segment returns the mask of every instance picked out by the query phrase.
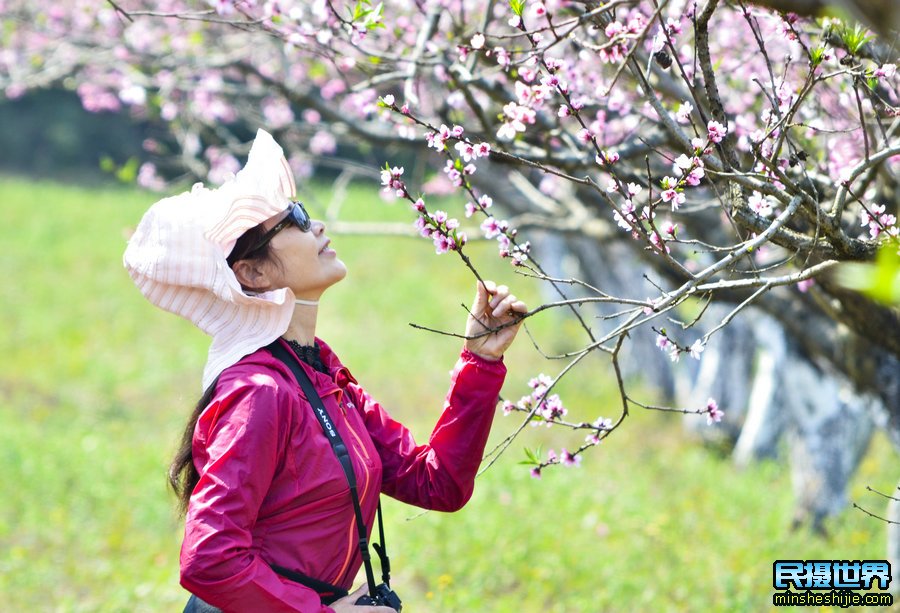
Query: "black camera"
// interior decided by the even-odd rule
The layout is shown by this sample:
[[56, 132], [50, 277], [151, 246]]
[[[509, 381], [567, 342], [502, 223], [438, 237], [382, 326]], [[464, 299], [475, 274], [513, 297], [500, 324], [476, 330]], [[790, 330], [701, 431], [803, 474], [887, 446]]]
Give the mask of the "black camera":
[[399, 613], [402, 608], [402, 603], [398, 595], [386, 584], [382, 583], [376, 587], [374, 595], [365, 595], [361, 597], [356, 601], [356, 605], [386, 606], [392, 608]]

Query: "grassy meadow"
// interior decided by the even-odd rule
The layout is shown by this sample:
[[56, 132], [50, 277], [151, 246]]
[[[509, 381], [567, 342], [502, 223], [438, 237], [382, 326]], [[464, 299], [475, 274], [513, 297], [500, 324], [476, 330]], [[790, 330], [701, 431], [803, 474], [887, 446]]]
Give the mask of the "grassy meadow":
[[[0, 178], [0, 262], [8, 280], [0, 286], [0, 312], [5, 332], [0, 335], [0, 611], [179, 612], [188, 595], [179, 587], [177, 570], [181, 525], [165, 482], [166, 466], [199, 389], [208, 340], [191, 325], [148, 304], [134, 287], [120, 263], [127, 236], [156, 195], [123, 188], [84, 188]], [[775, 559], [884, 559], [885, 525], [850, 509], [830, 522], [828, 538], [789, 528], [793, 505], [787, 466], [771, 463], [736, 472], [726, 457], [686, 437], [679, 417], [637, 412], [578, 467], [547, 469], [539, 482], [521, 464], [524, 447], [575, 447], [582, 438], [557, 429], [527, 429], [504, 457], [480, 478], [472, 502], [458, 514], [419, 513], [391, 500], [385, 506], [395, 584], [408, 612], [770, 611], [772, 564]], [[454, 255], [436, 256], [428, 240], [346, 235], [331, 236], [350, 276], [324, 296], [319, 331], [368, 389], [425, 441], [442, 400], [460, 340], [413, 329], [409, 322], [461, 332], [475, 281]], [[598, 357], [586, 360], [559, 390], [575, 421], [619, 414], [608, 362]], [[854, 481], [849, 497], [880, 513], [884, 507], [865, 486], [889, 492], [897, 482], [896, 455], [879, 434]], [[562, 364], [543, 360], [523, 333], [507, 357], [509, 372], [503, 395], [516, 399], [527, 391], [527, 380], [541, 371], [554, 375]], [[375, 184], [350, 188], [341, 219], [413, 221], [406, 205], [382, 203]], [[494, 245], [473, 243], [470, 253], [485, 276], [509, 284], [532, 305], [540, 301], [539, 288], [494, 257]], [[571, 326], [547, 311], [529, 324], [529, 330], [548, 353], [575, 348]], [[320, 216], [331, 195], [323, 185], [303, 196]], [[518, 424], [498, 412], [492, 439], [497, 442]]]

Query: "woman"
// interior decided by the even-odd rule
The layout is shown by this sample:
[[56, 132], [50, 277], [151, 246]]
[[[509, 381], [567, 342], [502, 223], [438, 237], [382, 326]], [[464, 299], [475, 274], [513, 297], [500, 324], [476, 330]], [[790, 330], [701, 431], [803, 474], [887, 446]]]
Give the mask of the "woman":
[[444, 409], [427, 445], [417, 445], [409, 431], [369, 396], [325, 343], [315, 336], [319, 299], [328, 288], [344, 278], [347, 272], [325, 233], [324, 223], [310, 220], [301, 204], [289, 201], [296, 189], [282, 150], [267, 133], [259, 131], [244, 169], [217, 191], [195, 186], [191, 192], [157, 202], [144, 216], [125, 252], [125, 265], [144, 295], [156, 305], [187, 318], [213, 337], [203, 383], [205, 391], [189, 423], [169, 476], [187, 512], [181, 556], [181, 584], [195, 595], [188, 607], [211, 605], [226, 611], [385, 612], [392, 608], [355, 604], [366, 588], [331, 602], [326, 588], [298, 583], [305, 577], [332, 585], [339, 594], [346, 594], [362, 564], [355, 511], [348, 480], [319, 421], [290, 364], [275, 356], [285, 347], [310, 381], [348, 450], [365, 528], [371, 532], [380, 492], [422, 508], [451, 511], [461, 508], [471, 495], [505, 372], [501, 357], [514, 338], [526, 306], [502, 286], [480, 282], [466, 328], [467, 339], [453, 373]]

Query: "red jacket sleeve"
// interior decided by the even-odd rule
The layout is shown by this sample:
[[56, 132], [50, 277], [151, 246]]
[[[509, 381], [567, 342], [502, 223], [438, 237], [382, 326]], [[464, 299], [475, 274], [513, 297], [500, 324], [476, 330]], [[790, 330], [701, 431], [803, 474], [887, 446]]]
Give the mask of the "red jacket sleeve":
[[333, 609], [323, 606], [316, 591], [280, 577], [253, 551], [251, 530], [284, 451], [290, 428], [290, 400], [284, 391], [280, 391], [272, 378], [257, 374], [252, 377], [228, 377], [226, 373], [221, 379], [213, 401], [200, 417], [194, 435], [193, 452], [200, 479], [190, 499], [180, 560], [182, 585], [203, 600], [228, 612], [266, 611], [271, 612], [333, 613]]
[[481, 462], [489, 434], [499, 393], [506, 375], [506, 368], [502, 361], [491, 362], [464, 349], [451, 375], [451, 386], [444, 403], [444, 408], [427, 445], [417, 445], [410, 431], [390, 416], [379, 403], [372, 399], [362, 388], [355, 386], [368, 431], [379, 453], [383, 466], [383, 492], [408, 504], [441, 511], [454, 511], [463, 507], [472, 495], [475, 477]]

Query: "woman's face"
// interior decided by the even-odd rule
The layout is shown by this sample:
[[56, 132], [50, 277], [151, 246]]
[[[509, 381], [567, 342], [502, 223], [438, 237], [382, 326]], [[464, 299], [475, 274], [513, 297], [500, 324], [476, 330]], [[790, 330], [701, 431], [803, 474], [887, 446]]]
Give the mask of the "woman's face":
[[[343, 279], [347, 273], [346, 265], [339, 259], [335, 250], [329, 246], [331, 241], [325, 234], [324, 222], [312, 220], [310, 230], [305, 232], [292, 223], [274, 235], [270, 243], [270, 252], [276, 261], [270, 263], [266, 271], [270, 278], [271, 288], [289, 287], [297, 299], [317, 300], [326, 289]], [[282, 214], [265, 221], [264, 225], [268, 230], [285, 218], [287, 214]]]

